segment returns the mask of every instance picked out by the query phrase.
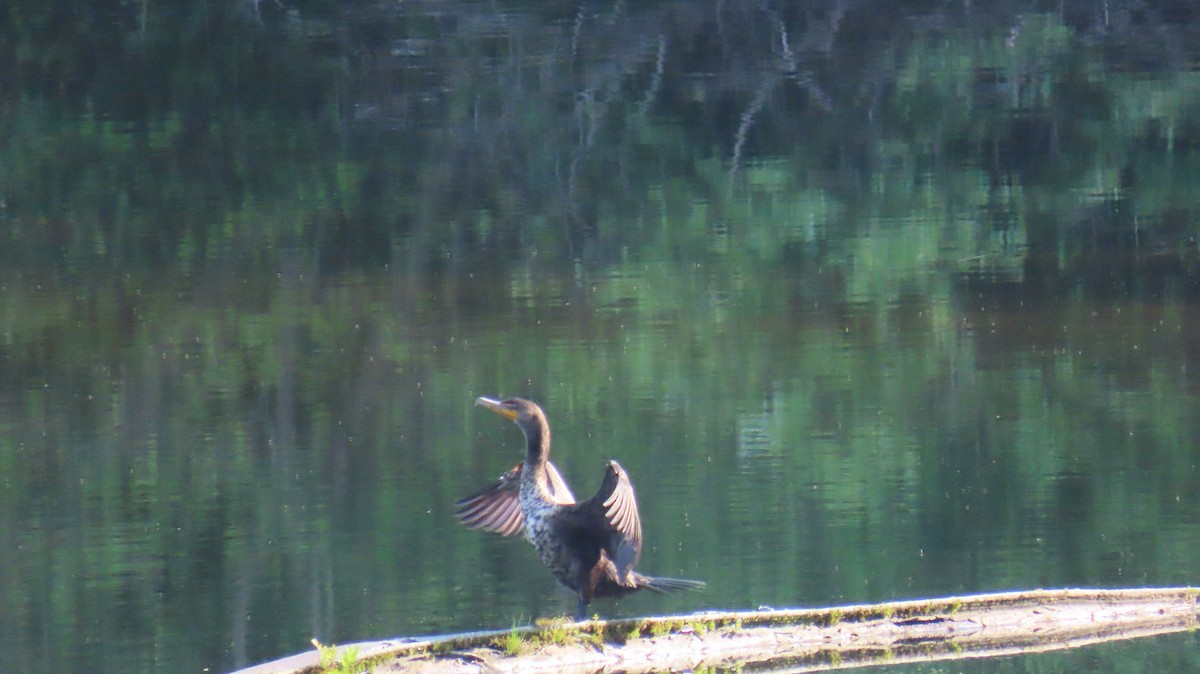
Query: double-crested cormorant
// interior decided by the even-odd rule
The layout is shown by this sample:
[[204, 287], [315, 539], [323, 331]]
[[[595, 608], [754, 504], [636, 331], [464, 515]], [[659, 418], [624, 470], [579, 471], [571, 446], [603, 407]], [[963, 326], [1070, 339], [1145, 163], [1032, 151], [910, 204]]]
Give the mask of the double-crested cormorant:
[[578, 594], [577, 620], [585, 620], [590, 601], [595, 597], [619, 597], [641, 589], [663, 592], [704, 587], [704, 581], [645, 576], [633, 570], [641, 555], [642, 533], [634, 490], [626, 472], [616, 461], [608, 461], [601, 486], [594, 497], [578, 503], [555, 466], [549, 462], [550, 428], [541, 407], [527, 400], [514, 398], [503, 401], [480, 397], [475, 402], [515, 422], [525, 435], [528, 449], [524, 460], [478, 494], [458, 501], [457, 519], [468, 527], [508, 536], [522, 530], [542, 561], [560, 582]]

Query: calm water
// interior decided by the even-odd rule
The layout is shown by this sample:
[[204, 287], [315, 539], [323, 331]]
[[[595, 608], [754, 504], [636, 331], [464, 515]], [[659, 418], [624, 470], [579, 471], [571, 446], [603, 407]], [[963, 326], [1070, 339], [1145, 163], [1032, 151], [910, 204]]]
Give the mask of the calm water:
[[[596, 603], [602, 615], [851, 603], [1038, 587], [1194, 585], [1200, 515], [1200, 17], [1190, 3], [997, 3], [970, 11], [920, 3], [677, 3], [615, 4], [262, 2], [198, 8], [182, 3], [12, 1], [0, 30], [0, 62], [14, 83], [0, 89], [0, 643], [12, 670], [220, 672], [328, 643], [513, 625], [574, 608], [525, 544], [457, 527], [452, 505], [520, 460], [523, 438], [511, 424], [471, 405], [477, 395], [521, 395], [543, 403], [554, 430], [554, 459], [580, 494], [591, 494], [609, 457], [621, 460], [637, 486], [646, 538], [642, 571], [708, 580], [705, 592]], [[1194, 634], [1059, 653], [885, 671], [1194, 671]]]

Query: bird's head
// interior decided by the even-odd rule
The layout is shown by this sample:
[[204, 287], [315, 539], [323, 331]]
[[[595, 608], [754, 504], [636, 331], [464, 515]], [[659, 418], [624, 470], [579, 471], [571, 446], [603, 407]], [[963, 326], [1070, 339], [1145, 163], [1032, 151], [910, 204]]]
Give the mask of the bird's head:
[[547, 427], [546, 419], [543, 411], [538, 405], [528, 400], [517, 398], [511, 398], [500, 400], [484, 397], [480, 397], [475, 400], [476, 404], [482, 406], [516, 423], [528, 436], [531, 431], [541, 431]]

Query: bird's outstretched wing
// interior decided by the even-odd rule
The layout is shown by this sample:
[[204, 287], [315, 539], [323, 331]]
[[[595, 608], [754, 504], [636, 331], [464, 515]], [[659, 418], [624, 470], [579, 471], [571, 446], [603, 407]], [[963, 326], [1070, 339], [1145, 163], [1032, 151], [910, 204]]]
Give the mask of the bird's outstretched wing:
[[[456, 502], [456, 517], [459, 522], [471, 529], [477, 529], [506, 536], [521, 532], [524, 523], [519, 501], [520, 482], [523, 464], [518, 464], [479, 492]], [[575, 503], [575, 498], [562, 476], [552, 463], [546, 462], [546, 469], [552, 498], [557, 504], [570, 505]]]
[[640, 558], [642, 546], [642, 532], [636, 499], [633, 487], [626, 471], [615, 461], [609, 461], [605, 468], [605, 474], [601, 486], [592, 502], [600, 507], [610, 529], [609, 545], [605, 546], [607, 553], [617, 568], [618, 577], [623, 583]]

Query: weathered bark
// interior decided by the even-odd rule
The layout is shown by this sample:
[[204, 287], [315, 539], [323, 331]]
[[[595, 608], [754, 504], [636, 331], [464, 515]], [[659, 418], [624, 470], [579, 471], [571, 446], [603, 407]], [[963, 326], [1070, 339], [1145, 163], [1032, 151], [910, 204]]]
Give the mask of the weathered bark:
[[[375, 672], [465, 673], [470, 672], [594, 672], [612, 669], [630, 673], [750, 665], [759, 670], [799, 672], [875, 664], [996, 656], [1060, 649], [1195, 629], [1200, 622], [1199, 588], [1164, 588], [1120, 590], [1040, 590], [817, 609], [740, 612], [704, 612], [690, 615], [576, 623], [556, 622], [546, 626], [359, 644], [359, 659], [368, 661]], [[236, 674], [302, 674], [321, 671], [316, 651], [240, 671]]]

